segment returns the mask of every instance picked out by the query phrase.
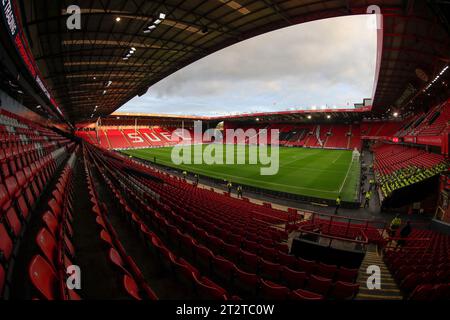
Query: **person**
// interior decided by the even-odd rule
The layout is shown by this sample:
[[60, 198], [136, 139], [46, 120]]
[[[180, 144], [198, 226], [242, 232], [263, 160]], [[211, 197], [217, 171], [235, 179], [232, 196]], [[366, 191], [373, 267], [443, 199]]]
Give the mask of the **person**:
[[230, 180], [227, 184], [228, 192], [230, 194], [231, 194], [232, 186], [232, 184]]
[[402, 238], [397, 241], [397, 247], [402, 247], [404, 246], [406, 242], [405, 239], [408, 238], [412, 231], [411, 222], [409, 221], [408, 220], [406, 224], [400, 231], [400, 238]]
[[396, 215], [393, 220], [392, 220], [390, 224], [389, 231], [391, 237], [394, 237], [401, 224], [401, 219], [399, 215]]
[[242, 198], [242, 186], [239, 185], [237, 188], [237, 196], [238, 198]]
[[187, 177], [187, 171], [184, 170], [182, 174], [183, 174], [183, 177], [185, 181]]
[[369, 189], [368, 191], [366, 191], [365, 195], [365, 199], [364, 208], [365, 208], [369, 207], [370, 203], [371, 193]]
[[340, 207], [341, 203], [341, 197], [339, 194], [338, 197], [337, 197], [335, 202], [336, 206], [334, 213], [336, 216], [338, 213], [338, 211]]

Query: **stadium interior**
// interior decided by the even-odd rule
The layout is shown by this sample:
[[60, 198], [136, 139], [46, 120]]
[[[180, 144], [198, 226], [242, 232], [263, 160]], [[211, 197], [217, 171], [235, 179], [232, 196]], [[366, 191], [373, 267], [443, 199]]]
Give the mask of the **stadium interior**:
[[[450, 118], [450, 6], [441, 1], [353, 0], [342, 1], [246, 0], [177, 1], [115, 0], [103, 1], [3, 0], [0, 27], [0, 300], [87, 300], [110, 299], [139, 300], [371, 300], [450, 300], [449, 122]], [[264, 33], [297, 24], [334, 17], [377, 13], [383, 25], [377, 30], [377, 69], [373, 96], [343, 109], [292, 110], [215, 116], [172, 115], [149, 112], [140, 114], [116, 111], [132, 98], [144, 95], [152, 85], [209, 54]], [[171, 149], [177, 145], [206, 148], [223, 143], [205, 135], [200, 142], [176, 133], [180, 127], [193, 136], [198, 121], [207, 129], [226, 135], [227, 129], [254, 129], [257, 134], [232, 142], [232, 148], [251, 148], [263, 141], [261, 131], [279, 131], [280, 175], [258, 176], [251, 165], [177, 165], [170, 162]], [[378, 265], [382, 287], [370, 287], [369, 267]], [[77, 272], [81, 269], [82, 289], [66, 285]], [[81, 13], [83, 28], [77, 29], [71, 14]], [[381, 12], [368, 11], [369, 4], [377, 7]], [[273, 149], [270, 133], [266, 144]]]

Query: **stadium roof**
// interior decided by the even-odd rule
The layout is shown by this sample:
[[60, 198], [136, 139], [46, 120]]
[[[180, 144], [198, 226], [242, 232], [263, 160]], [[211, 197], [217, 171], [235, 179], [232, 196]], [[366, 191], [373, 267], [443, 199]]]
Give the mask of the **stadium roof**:
[[[207, 1], [191, 0], [186, 1], [106, 0], [66, 0], [62, 1], [46, 0], [10, 0], [17, 3], [16, 10], [20, 10], [22, 26], [32, 53], [54, 104], [60, 107], [67, 119], [73, 122], [108, 115], [135, 96], [144, 94], [150, 86], [187, 65], [209, 54], [232, 44], [269, 31], [304, 22], [338, 16], [367, 13], [368, 4], [379, 5], [384, 16], [384, 34], [379, 40], [383, 50], [380, 54], [380, 68], [373, 106], [375, 111], [382, 112], [392, 107], [402, 106], [431, 80], [448, 62], [450, 57], [448, 23], [438, 7], [431, 6], [429, 1], [413, 1], [391, 0], [380, 1], [340, 0], [319, 1], [309, 0], [211, 0]], [[66, 26], [68, 17], [67, 7], [74, 4], [81, 8], [81, 30], [68, 30]]]

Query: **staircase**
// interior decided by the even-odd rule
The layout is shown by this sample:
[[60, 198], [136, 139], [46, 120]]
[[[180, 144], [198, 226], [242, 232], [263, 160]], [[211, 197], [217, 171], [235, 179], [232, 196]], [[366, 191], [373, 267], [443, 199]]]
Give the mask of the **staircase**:
[[[356, 300], [402, 300], [403, 297], [396, 283], [385, 264], [381, 256], [379, 256], [374, 246], [370, 246], [360, 268], [359, 274], [356, 282], [359, 283], [360, 287], [359, 291], [356, 297]], [[369, 265], [375, 265], [380, 267], [381, 273], [381, 289], [375, 289], [371, 290], [367, 288], [367, 278], [372, 274], [367, 274], [366, 270]]]
[[111, 150], [112, 148], [111, 144], [108, 137], [107, 132], [104, 130], [102, 130], [102, 131], [106, 138], [106, 140], [108, 144], [109, 149]]

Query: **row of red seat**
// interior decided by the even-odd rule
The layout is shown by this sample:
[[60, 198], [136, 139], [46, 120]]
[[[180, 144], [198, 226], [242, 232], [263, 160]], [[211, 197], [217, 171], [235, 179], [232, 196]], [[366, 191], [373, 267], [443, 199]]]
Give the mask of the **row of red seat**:
[[424, 150], [391, 144], [379, 144], [372, 147], [375, 156], [374, 167], [375, 173], [382, 176], [391, 174], [393, 172], [411, 166], [430, 168], [445, 161], [444, 155], [429, 153]]
[[77, 292], [67, 287], [66, 282], [68, 276], [67, 271], [73, 264], [75, 257], [75, 250], [72, 239], [74, 231], [72, 226], [73, 216], [73, 169], [76, 158], [77, 151], [75, 151], [64, 168], [52, 193], [52, 197], [48, 203], [48, 209], [42, 216], [44, 227], [40, 229], [36, 237], [36, 242], [39, 252], [32, 259], [29, 265], [28, 274], [35, 290], [33, 294], [34, 299], [41, 299], [52, 300], [56, 299], [65, 300], [80, 300], [80, 297]]
[[426, 112], [418, 113], [408, 119], [404, 122], [404, 126], [396, 133], [396, 136], [402, 137], [407, 136], [437, 136], [442, 135], [447, 127], [450, 116], [450, 99], [436, 105], [431, 108]]
[[[393, 248], [388, 248], [385, 253], [384, 260], [399, 286], [406, 296], [412, 299], [446, 299], [450, 298], [450, 236], [442, 234], [429, 230], [420, 230], [414, 229], [400, 252]], [[430, 293], [428, 297], [424, 297], [424, 292]]]
[[[39, 140], [47, 130], [25, 119], [20, 118], [1, 109], [2, 120], [9, 119], [6, 127], [10, 137], [14, 136], [18, 138], [5, 142], [0, 150], [0, 162], [1, 166], [0, 183], [0, 296], [6, 296], [10, 285], [10, 280], [19, 245], [24, 233], [25, 228], [29, 221], [44, 192], [52, 180], [56, 171], [74, 148], [74, 143], [67, 143], [67, 139], [57, 139], [46, 146], [43, 142], [33, 143], [38, 136]], [[22, 131], [19, 136], [15, 134], [20, 130], [33, 129], [27, 132]]]
[[105, 245], [109, 261], [116, 271], [119, 278], [123, 285], [123, 288], [130, 298], [138, 300], [146, 299], [157, 300], [158, 298], [151, 288], [147, 283], [144, 278], [141, 271], [130, 256], [126, 252], [114, 229], [106, 217], [104, 204], [100, 202], [94, 186], [92, 175], [87, 165], [88, 161], [88, 157], [84, 148], [85, 169], [89, 192], [90, 199], [92, 206], [92, 211], [95, 215], [97, 224], [99, 227], [99, 236]]
[[106, 149], [119, 149], [144, 148], [170, 146], [180, 142], [180, 139], [173, 140], [171, 136], [172, 136], [173, 131], [169, 129], [158, 127], [152, 127], [136, 129], [132, 127], [128, 128], [101, 128], [98, 129], [98, 133], [94, 131], [88, 131], [80, 130], [76, 132], [76, 135], [82, 138], [88, 142]]
[[[298, 128], [294, 128], [291, 130], [296, 130], [297, 134], [291, 135], [285, 132], [282, 135], [288, 137], [288, 140], [281, 140], [279, 144], [287, 146], [300, 146], [320, 148], [319, 147], [334, 149], [361, 149], [361, 142], [360, 125], [355, 125], [323, 124], [321, 125], [304, 125]], [[316, 136], [316, 131], [319, 130], [319, 135], [322, 145], [320, 143]]]

